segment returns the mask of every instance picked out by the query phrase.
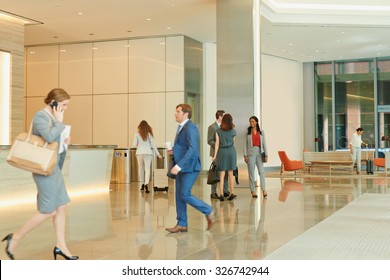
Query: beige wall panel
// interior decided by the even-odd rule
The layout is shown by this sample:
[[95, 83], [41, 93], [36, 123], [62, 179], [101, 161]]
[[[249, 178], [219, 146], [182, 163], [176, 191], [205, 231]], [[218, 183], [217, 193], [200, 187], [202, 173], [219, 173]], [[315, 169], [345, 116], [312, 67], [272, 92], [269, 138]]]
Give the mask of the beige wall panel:
[[94, 96], [93, 111], [93, 144], [98, 145], [117, 145], [120, 147], [127, 147], [128, 131], [128, 109], [127, 111], [128, 98], [128, 94], [118, 95], [110, 94], [112, 95], [100, 95]]
[[129, 65], [129, 92], [161, 92], [165, 91], [165, 38], [150, 38], [148, 39], [130, 40]]
[[167, 37], [166, 40], [166, 91], [184, 91], [184, 36], [180, 36], [176, 37]]
[[32, 119], [35, 113], [45, 107], [44, 99], [43, 95], [42, 97], [37, 97], [27, 98], [26, 101], [26, 124], [24, 130], [25, 131], [27, 131], [28, 130]]
[[53, 88], [57, 88], [59, 83], [58, 78], [59, 59], [58, 50], [59, 50], [58, 46], [41, 46], [39, 47], [30, 47], [26, 48], [26, 96], [45, 96]]
[[60, 73], [59, 83], [60, 87], [64, 88], [69, 94], [74, 95], [88, 94], [92, 93], [92, 42], [87, 44], [78, 44], [60, 45]]
[[133, 139], [136, 132], [139, 124], [142, 120], [146, 120], [153, 129], [154, 136], [155, 142], [158, 147], [163, 147], [165, 142], [165, 93], [151, 93], [149, 94], [130, 94], [129, 103], [129, 146], [132, 146]]
[[128, 40], [125, 41], [114, 41], [94, 43], [93, 53], [94, 57], [93, 64], [93, 94], [120, 93], [128, 93]]
[[184, 102], [184, 92], [168, 92], [166, 95], [166, 117], [165, 115], [166, 121], [166, 141], [171, 141], [172, 145], [174, 142], [177, 128], [179, 124], [176, 122], [175, 118], [175, 114], [176, 106]]
[[72, 144], [82, 144], [89, 145], [93, 144], [92, 141], [92, 95], [82, 96], [71, 96], [70, 103], [66, 112], [64, 116], [64, 123], [70, 125], [71, 125]]
[[[71, 126], [72, 144], [84, 144], [88, 145], [93, 144], [92, 141], [92, 96], [72, 96], [69, 105], [68, 109], [65, 113], [64, 118], [64, 123]], [[45, 105], [43, 101], [44, 97], [34, 97], [26, 99], [26, 123], [25, 132], [29, 129], [30, 122], [36, 112], [44, 108]]]

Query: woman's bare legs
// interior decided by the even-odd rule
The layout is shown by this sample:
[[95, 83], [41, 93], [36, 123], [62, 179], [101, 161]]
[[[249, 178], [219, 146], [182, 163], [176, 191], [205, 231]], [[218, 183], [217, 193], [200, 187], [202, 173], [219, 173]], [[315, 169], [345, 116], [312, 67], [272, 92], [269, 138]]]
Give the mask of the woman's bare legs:
[[66, 245], [65, 238], [65, 224], [66, 206], [64, 205], [57, 208], [56, 211], [49, 213], [37, 213], [24, 224], [17, 232], [13, 233], [12, 240], [10, 243], [9, 250], [12, 254], [15, 249], [19, 243], [29, 232], [33, 230], [41, 224], [48, 219], [52, 217], [55, 230], [56, 234], [56, 245], [62, 252], [68, 256], [72, 256], [69, 251]]
[[228, 173], [228, 182], [229, 186], [230, 194], [234, 194], [234, 179], [233, 170], [229, 170]]
[[56, 236], [56, 247], [60, 249], [64, 254], [70, 257], [72, 255], [69, 251], [66, 245], [65, 236], [65, 231], [66, 211], [66, 205], [62, 205], [64, 206], [61, 206], [56, 209], [56, 213], [53, 218], [53, 222], [55, 230]]
[[219, 175], [220, 177], [220, 181], [219, 179], [218, 186], [220, 191], [220, 195], [222, 195], [223, 197], [224, 193], [223, 189], [224, 183], [225, 171], [220, 171]]
[[31, 231], [37, 227], [49, 218], [54, 216], [56, 213], [56, 211], [49, 213], [42, 214], [44, 213], [38, 213], [36, 214], [27, 221], [18, 231], [14, 233], [12, 237], [12, 241], [10, 242], [9, 251], [12, 253], [15, 249], [20, 241]]

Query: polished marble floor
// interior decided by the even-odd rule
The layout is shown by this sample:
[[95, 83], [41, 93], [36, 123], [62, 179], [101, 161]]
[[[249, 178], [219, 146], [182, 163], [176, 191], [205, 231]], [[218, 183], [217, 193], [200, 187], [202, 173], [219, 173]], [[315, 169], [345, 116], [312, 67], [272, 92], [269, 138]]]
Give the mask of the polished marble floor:
[[[186, 260], [254, 260], [263, 258], [334, 213], [364, 193], [390, 193], [390, 180], [383, 177], [364, 178], [356, 176], [342, 178], [337, 176], [331, 177], [301, 178], [294, 179], [266, 178], [268, 199], [252, 198], [245, 182], [241, 182], [234, 192], [239, 196], [233, 201], [210, 200], [210, 186], [206, 185], [206, 177], [201, 175], [193, 189], [193, 193], [212, 205], [216, 213], [216, 223], [210, 232], [206, 231], [206, 219], [202, 214], [189, 206], [189, 233], [170, 234], [164, 229], [176, 224], [174, 189], [171, 181], [169, 192], [151, 192], [147, 194], [139, 190], [138, 183], [111, 185], [110, 189], [91, 188], [91, 191], [71, 195], [72, 201], [68, 206], [66, 232], [70, 251], [84, 260], [125, 260], [130, 259], [173, 260], [177, 259]], [[16, 259], [33, 260], [47, 260], [52, 258], [52, 249], [55, 243], [53, 227], [51, 221], [47, 221], [24, 238], [14, 253]], [[35, 211], [35, 205], [31, 203], [14, 206], [5, 206], [0, 208], [0, 233], [2, 237], [20, 227]], [[6, 259], [4, 248], [5, 244], [1, 243], [0, 259]]]

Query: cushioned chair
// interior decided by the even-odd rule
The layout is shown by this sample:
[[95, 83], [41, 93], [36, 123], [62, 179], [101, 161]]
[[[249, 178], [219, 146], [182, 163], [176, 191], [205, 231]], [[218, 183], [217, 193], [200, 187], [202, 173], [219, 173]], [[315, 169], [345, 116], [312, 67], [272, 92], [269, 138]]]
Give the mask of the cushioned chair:
[[304, 168], [304, 166], [303, 161], [299, 160], [290, 160], [287, 155], [285, 151], [278, 151], [278, 154], [281, 161], [281, 167], [280, 174], [282, 175], [284, 171], [293, 171], [296, 173], [297, 170], [303, 170]]
[[373, 164], [374, 162], [374, 164], [377, 168], [378, 171], [379, 169], [379, 167], [385, 168], [385, 158], [374, 158]]
[[302, 191], [304, 186], [304, 184], [298, 181], [294, 180], [283, 180], [282, 178], [281, 183], [281, 191], [280, 189], [278, 200], [282, 202], [285, 202], [288, 196], [288, 193], [294, 191]]

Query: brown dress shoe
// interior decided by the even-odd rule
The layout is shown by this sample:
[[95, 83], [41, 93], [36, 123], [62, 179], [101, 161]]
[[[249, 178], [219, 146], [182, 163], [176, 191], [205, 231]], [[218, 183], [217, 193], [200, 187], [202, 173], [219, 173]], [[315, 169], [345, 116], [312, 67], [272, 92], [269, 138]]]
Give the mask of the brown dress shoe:
[[167, 231], [171, 233], [187, 232], [188, 232], [188, 227], [176, 225], [175, 227], [171, 228], [166, 228]]
[[210, 195], [211, 199], [219, 199], [219, 197], [217, 193], [214, 193]]
[[206, 215], [207, 223], [207, 231], [211, 229], [215, 223], [215, 219], [214, 210], [212, 210], [210, 214], [207, 217]]

